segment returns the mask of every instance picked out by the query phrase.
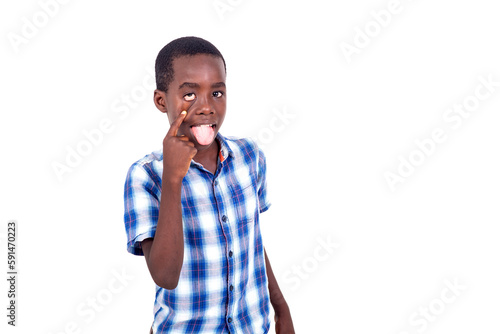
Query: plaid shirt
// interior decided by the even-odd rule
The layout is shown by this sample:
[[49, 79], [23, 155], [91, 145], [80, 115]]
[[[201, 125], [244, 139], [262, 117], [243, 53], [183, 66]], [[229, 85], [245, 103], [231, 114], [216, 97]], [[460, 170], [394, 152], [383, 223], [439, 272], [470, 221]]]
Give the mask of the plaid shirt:
[[[221, 146], [217, 170], [215, 176], [209, 172], [200, 164], [192, 160], [189, 170], [183, 180], [181, 197], [184, 234], [184, 257], [178, 285], [175, 289], [169, 290], [156, 286], [153, 333], [239, 333], [252, 334], [267, 333], [270, 327], [269, 314], [269, 297], [263, 245], [259, 225], [259, 214], [269, 209], [266, 193], [266, 166], [264, 154], [253, 141], [246, 139], [225, 138], [218, 133], [217, 138]], [[159, 214], [163, 165], [163, 155], [161, 150], [147, 155], [132, 165], [128, 172], [124, 192], [125, 208], [124, 220], [128, 239], [127, 249], [131, 254], [144, 255], [140, 244], [144, 239], [154, 237]]]

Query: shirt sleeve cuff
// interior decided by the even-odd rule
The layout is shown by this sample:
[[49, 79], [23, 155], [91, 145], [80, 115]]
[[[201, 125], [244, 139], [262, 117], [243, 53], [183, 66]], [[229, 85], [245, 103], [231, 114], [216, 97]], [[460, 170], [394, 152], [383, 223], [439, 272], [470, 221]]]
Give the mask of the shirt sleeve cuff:
[[135, 255], [143, 256], [144, 254], [142, 248], [142, 241], [149, 238], [153, 238], [155, 234], [156, 230], [155, 229], [144, 233], [140, 234], [137, 236], [132, 240], [128, 242], [127, 247], [127, 251], [132, 254]]
[[269, 203], [265, 203], [262, 205], [260, 205], [259, 212], [262, 213], [268, 210], [271, 205], [271, 203], [267, 202]]

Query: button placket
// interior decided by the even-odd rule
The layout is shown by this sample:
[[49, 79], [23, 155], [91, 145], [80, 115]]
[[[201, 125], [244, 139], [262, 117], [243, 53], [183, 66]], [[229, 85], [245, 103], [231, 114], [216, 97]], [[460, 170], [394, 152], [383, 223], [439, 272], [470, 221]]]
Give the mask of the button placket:
[[219, 214], [221, 224], [220, 226], [224, 235], [226, 238], [226, 246], [228, 251], [227, 256], [228, 272], [227, 289], [227, 299], [228, 301], [226, 317], [228, 325], [231, 324], [231, 327], [227, 328], [231, 333], [233, 318], [230, 316], [233, 310], [234, 296], [233, 298], [234, 285], [232, 284], [234, 276], [234, 261], [232, 248], [232, 244], [231, 227], [229, 223], [229, 217], [226, 215], [225, 210], [226, 201], [224, 199], [224, 193], [220, 186], [219, 188], [220, 183], [216, 178], [213, 182], [213, 188], [215, 200], [217, 203], [217, 207]]

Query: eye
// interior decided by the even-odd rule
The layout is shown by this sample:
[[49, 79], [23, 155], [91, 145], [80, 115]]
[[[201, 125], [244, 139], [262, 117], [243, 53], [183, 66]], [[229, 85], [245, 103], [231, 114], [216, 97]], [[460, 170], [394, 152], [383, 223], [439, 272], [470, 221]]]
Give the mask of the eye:
[[185, 94], [183, 97], [185, 101], [193, 101], [195, 99], [196, 95], [193, 93], [187, 93], [189, 94]]
[[219, 91], [215, 91], [214, 93], [213, 91], [213, 96], [218, 98], [222, 97], [223, 93], [224, 92]]

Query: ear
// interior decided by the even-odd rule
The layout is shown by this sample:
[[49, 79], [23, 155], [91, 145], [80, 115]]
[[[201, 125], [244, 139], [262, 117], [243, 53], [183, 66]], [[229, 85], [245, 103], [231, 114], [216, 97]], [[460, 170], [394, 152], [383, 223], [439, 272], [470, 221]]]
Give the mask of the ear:
[[156, 89], [154, 92], [154, 102], [156, 106], [158, 109], [159, 110], [164, 113], [167, 113], [167, 107], [166, 92]]

